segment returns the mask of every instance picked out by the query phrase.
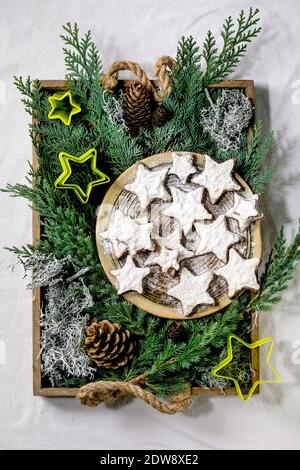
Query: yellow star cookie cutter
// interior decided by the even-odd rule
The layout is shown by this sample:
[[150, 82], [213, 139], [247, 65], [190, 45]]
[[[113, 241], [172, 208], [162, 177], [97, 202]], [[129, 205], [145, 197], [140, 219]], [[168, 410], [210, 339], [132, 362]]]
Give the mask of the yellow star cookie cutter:
[[[97, 152], [95, 148], [93, 148], [88, 151], [82, 155], [78, 157], [62, 152], [59, 154], [59, 158], [63, 171], [63, 172], [54, 183], [55, 186], [60, 189], [73, 189], [73, 190], [81, 203], [86, 204], [88, 201], [93, 187], [107, 183], [111, 180], [111, 179], [97, 168]], [[87, 187], [85, 192], [78, 184], [72, 183], [67, 183], [68, 178], [72, 175], [72, 170], [70, 162], [74, 162], [78, 164], [82, 164], [91, 159], [91, 169], [95, 175], [100, 177], [88, 183]]]
[[[266, 337], [259, 340], [250, 344], [235, 335], [229, 335], [227, 342], [227, 349], [228, 353], [226, 358], [219, 363], [210, 373], [217, 377], [222, 378], [233, 381], [239, 398], [244, 401], [248, 401], [254, 392], [256, 388], [259, 384], [277, 384], [282, 382], [282, 378], [278, 371], [271, 365], [270, 359], [274, 343], [273, 337]], [[233, 377], [217, 373], [231, 362], [233, 358], [233, 354], [232, 341], [234, 338], [236, 340], [246, 347], [252, 349], [259, 347], [265, 344], [270, 343], [265, 358], [265, 362], [269, 367], [275, 375], [275, 379], [271, 380], [256, 380], [252, 385], [249, 391], [245, 397], [243, 394], [241, 388], [237, 380]]]
[[[59, 119], [67, 126], [69, 126], [71, 122], [72, 116], [80, 112], [81, 112], [81, 108], [79, 104], [75, 101], [70, 90], [64, 92], [57, 92], [48, 98], [51, 106], [51, 109], [48, 114], [48, 119]], [[69, 103], [66, 106], [65, 102], [67, 99]]]

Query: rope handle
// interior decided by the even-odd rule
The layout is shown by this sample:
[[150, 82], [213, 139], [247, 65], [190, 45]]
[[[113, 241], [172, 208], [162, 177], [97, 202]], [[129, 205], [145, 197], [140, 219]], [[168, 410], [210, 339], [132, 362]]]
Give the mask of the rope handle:
[[118, 72], [122, 70], [130, 70], [133, 74], [137, 76], [139, 82], [146, 87], [149, 92], [153, 93], [154, 99], [157, 101], [162, 101], [164, 93], [171, 94], [170, 75], [171, 70], [176, 64], [175, 60], [171, 57], [167, 56], [163, 56], [156, 61], [153, 69], [155, 74], [158, 78], [160, 89], [157, 89], [148, 77], [144, 70], [137, 63], [130, 61], [116, 61], [112, 63], [106, 75], [101, 75], [100, 80], [103, 88], [109, 91], [113, 90], [118, 85]]
[[[170, 77], [172, 69], [176, 67], [177, 65], [176, 61], [171, 57], [169, 56], [162, 56], [162, 57], [158, 59], [155, 63], [153, 68], [154, 76], [157, 76], [160, 84], [161, 89], [163, 93], [170, 94], [172, 90], [170, 84]], [[162, 96], [161, 94], [161, 98], [162, 100]]]
[[113, 403], [123, 396], [133, 396], [141, 399], [160, 412], [171, 415], [184, 410], [190, 406], [192, 402], [191, 397], [191, 386], [187, 387], [183, 392], [176, 395], [171, 396], [167, 402], [162, 401], [150, 392], [133, 383], [117, 381], [99, 381], [85, 385], [80, 388], [76, 396], [80, 401], [82, 405], [94, 407], [103, 402]]

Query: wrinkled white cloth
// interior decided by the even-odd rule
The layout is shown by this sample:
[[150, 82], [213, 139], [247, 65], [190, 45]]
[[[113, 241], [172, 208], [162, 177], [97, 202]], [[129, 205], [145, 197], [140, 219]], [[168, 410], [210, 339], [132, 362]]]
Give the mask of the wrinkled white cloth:
[[[263, 117], [267, 129], [275, 129], [275, 145], [269, 159], [278, 165], [278, 178], [272, 182], [266, 194], [267, 202], [263, 208], [266, 215], [267, 241], [283, 223], [289, 240], [295, 233], [300, 212], [300, 168], [299, 164], [300, 144], [299, 126], [300, 114], [300, 62], [299, 58], [300, 34], [299, 26], [300, 4], [297, 0], [282, 1], [214, 0], [207, 2], [199, 0], [109, 0], [64, 0], [29, 0], [22, 2], [15, 0], [0, 0], [0, 134], [1, 138], [0, 187], [7, 182], [24, 182], [27, 162], [31, 157], [31, 146], [27, 126], [30, 117], [24, 113], [19, 94], [12, 82], [13, 74], [43, 79], [61, 79], [65, 74], [60, 35], [63, 23], [77, 21], [82, 32], [91, 28], [94, 39], [100, 49], [105, 68], [114, 60], [127, 59], [138, 61], [150, 75], [154, 61], [163, 54], [174, 55], [179, 36], [192, 34], [201, 44], [208, 29], [218, 33], [225, 16], [236, 15], [241, 8], [247, 9], [252, 4], [261, 8], [263, 31], [250, 47], [247, 55], [232, 78], [255, 79], [258, 117]], [[300, 365], [300, 270], [284, 295], [283, 300], [272, 312], [260, 314], [261, 336], [272, 335], [275, 340], [273, 362], [283, 376], [283, 385], [262, 385], [260, 394], [245, 404], [234, 397], [204, 397], [196, 399], [191, 409], [174, 416], [162, 415], [137, 400], [117, 409], [101, 406], [96, 409], [81, 407], [75, 399], [33, 397], [31, 363], [31, 292], [26, 290], [20, 264], [12, 271], [6, 268], [15, 262], [14, 254], [2, 250], [2, 246], [21, 245], [31, 241], [31, 213], [23, 199], [10, 199], [6, 194], [1, 194], [0, 314], [0, 449], [211, 449], [300, 448], [300, 408], [299, 395]]]

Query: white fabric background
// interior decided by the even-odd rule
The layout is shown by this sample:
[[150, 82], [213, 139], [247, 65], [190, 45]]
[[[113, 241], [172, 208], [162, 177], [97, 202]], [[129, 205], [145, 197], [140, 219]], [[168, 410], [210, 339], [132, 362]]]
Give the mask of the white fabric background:
[[[134, 449], [240, 449], [271, 448], [275, 449], [300, 448], [300, 413], [299, 390], [300, 368], [300, 308], [299, 270], [281, 304], [270, 313], [261, 314], [261, 336], [272, 334], [276, 342], [273, 361], [282, 374], [284, 383], [279, 386], [263, 386], [261, 393], [246, 404], [235, 398], [220, 397], [195, 399], [193, 407], [183, 414], [165, 417], [136, 399], [118, 410], [103, 406], [93, 409], [81, 407], [74, 399], [32, 397], [31, 348], [31, 293], [26, 290], [21, 266], [16, 266], [13, 273], [6, 268], [16, 260], [12, 254], [2, 250], [2, 246], [21, 245], [31, 241], [31, 214], [24, 201], [1, 194], [1, 247], [0, 348], [6, 346], [6, 361], [0, 353], [0, 447], [6, 449]], [[77, 21], [83, 33], [91, 28], [94, 39], [100, 49], [105, 67], [116, 59], [129, 59], [139, 62], [149, 73], [156, 58], [163, 54], [175, 55], [177, 41], [181, 35], [194, 35], [201, 44], [208, 29], [218, 32], [225, 16], [237, 14], [239, 10], [251, 6], [247, 0], [184, 0], [109, 0], [64, 0], [26, 0], [0, 0], [0, 108], [1, 132], [0, 185], [10, 182], [23, 182], [32, 150], [27, 128], [28, 119], [19, 100], [19, 95], [12, 83], [12, 75], [21, 74], [43, 79], [57, 79], [65, 77], [61, 38], [61, 25], [68, 21]], [[256, 6], [261, 8], [263, 32], [250, 48], [233, 78], [254, 79], [257, 87], [257, 114], [265, 119], [266, 129], [275, 128], [276, 143], [270, 158], [279, 164], [278, 179], [268, 191], [269, 210], [265, 224], [271, 233], [284, 223], [289, 239], [295, 232], [300, 212], [299, 154], [300, 88], [299, 30], [300, 4], [297, 0], [256, 0]]]

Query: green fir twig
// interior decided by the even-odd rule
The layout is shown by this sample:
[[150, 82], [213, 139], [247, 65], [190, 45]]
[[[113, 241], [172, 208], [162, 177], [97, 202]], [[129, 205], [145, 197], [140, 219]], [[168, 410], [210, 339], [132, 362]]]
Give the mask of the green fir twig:
[[273, 249], [270, 254], [264, 273], [261, 278], [260, 283], [260, 289], [256, 296], [251, 302], [247, 310], [258, 311], [269, 311], [275, 303], [281, 302], [281, 294], [288, 286], [288, 282], [293, 278], [297, 262], [300, 260], [300, 220], [299, 223], [299, 227], [292, 243], [288, 246], [282, 227], [280, 231], [276, 242]]
[[221, 51], [219, 52], [216, 44], [216, 40], [211, 31], [209, 31], [203, 45], [203, 54], [206, 64], [206, 71], [204, 77], [204, 82], [206, 86], [213, 83], [216, 83], [224, 79], [234, 71], [241, 58], [246, 54], [247, 47], [251, 40], [257, 36], [262, 28], [257, 26], [260, 19], [258, 15], [260, 10], [250, 8], [248, 15], [242, 10], [237, 20], [236, 27], [231, 15], [226, 19], [221, 31], [221, 35], [223, 40], [223, 46]]
[[65, 58], [65, 64], [68, 72], [67, 79], [71, 81], [78, 80], [83, 81], [87, 84], [98, 81], [102, 72], [102, 63], [100, 59], [99, 53], [95, 44], [92, 40], [91, 31], [87, 31], [80, 39], [79, 34], [79, 29], [76, 22], [73, 26], [68, 22], [63, 28], [66, 33], [61, 35], [62, 41], [69, 47], [64, 47], [63, 50]]

